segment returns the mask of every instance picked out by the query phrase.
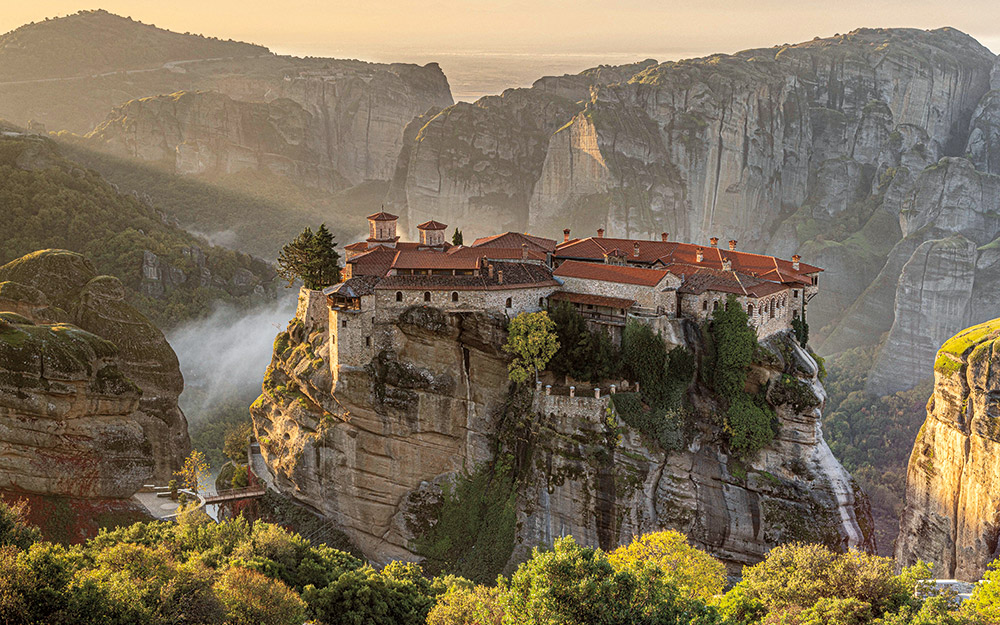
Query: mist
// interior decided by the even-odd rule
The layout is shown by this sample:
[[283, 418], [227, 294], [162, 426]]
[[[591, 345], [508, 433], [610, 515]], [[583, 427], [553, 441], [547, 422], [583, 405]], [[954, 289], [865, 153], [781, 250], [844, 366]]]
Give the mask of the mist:
[[263, 303], [249, 310], [242, 310], [229, 306], [220, 306], [209, 316], [186, 324], [168, 334], [167, 339], [177, 354], [185, 381], [185, 389], [180, 398], [180, 405], [190, 423], [195, 424], [209, 417], [224, 404], [243, 399], [248, 405], [260, 391], [264, 373], [271, 359], [274, 339], [295, 315], [297, 289], [282, 289], [277, 300]]

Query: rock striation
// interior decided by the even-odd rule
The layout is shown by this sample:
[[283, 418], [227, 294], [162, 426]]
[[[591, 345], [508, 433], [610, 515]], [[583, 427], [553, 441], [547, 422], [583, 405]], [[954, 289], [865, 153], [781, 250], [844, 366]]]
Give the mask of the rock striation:
[[[340, 366], [334, 391], [330, 357], [331, 336], [325, 315], [307, 314], [319, 293], [303, 291], [297, 318], [276, 338], [274, 356], [265, 378], [262, 394], [250, 409], [261, 450], [280, 490], [333, 520], [371, 560], [422, 560], [427, 532], [441, 521], [446, 498], [479, 471], [513, 471], [518, 477], [508, 546], [491, 553], [499, 568], [526, 559], [532, 547], [569, 533], [585, 544], [611, 548], [629, 540], [633, 534], [668, 527], [684, 530], [692, 539], [733, 565], [759, 561], [772, 545], [794, 539], [822, 541], [837, 548], [872, 546], [871, 519], [865, 496], [833, 456], [821, 435], [820, 416], [825, 397], [814, 359], [783, 334], [763, 344], [749, 383], [775, 407], [781, 426], [777, 439], [750, 462], [743, 463], [723, 452], [720, 429], [706, 416], [688, 445], [671, 451], [608, 414], [608, 397], [554, 395], [508, 389], [504, 321], [479, 313], [451, 313], [428, 307], [412, 307], [390, 322], [375, 322], [380, 345], [391, 345], [363, 367]], [[679, 321], [665, 335], [695, 351], [700, 349], [698, 329]], [[699, 386], [691, 398], [700, 415], [709, 415], [719, 407], [712, 395]], [[504, 514], [501, 505], [486, 511], [487, 517]]]
[[263, 171], [331, 192], [372, 180], [388, 180], [392, 176], [402, 144], [404, 125], [430, 108], [452, 104], [448, 83], [438, 66], [384, 65], [345, 62], [344, 66], [323, 70], [306, 63], [301, 67], [272, 68], [271, 79], [238, 75], [206, 78], [198, 83], [203, 90], [186, 91], [132, 100], [116, 108], [88, 136], [92, 145], [116, 154], [167, 165], [175, 173], [195, 175], [226, 175], [246, 170]]
[[979, 580], [989, 564], [997, 558], [1000, 533], [1000, 457], [997, 452], [1000, 441], [999, 415], [1000, 379], [995, 366], [1000, 360], [1000, 318], [967, 329], [947, 341], [936, 356], [934, 393], [927, 406], [927, 418], [917, 436], [907, 470], [906, 505], [900, 520], [900, 531], [896, 546], [896, 558], [904, 567], [920, 559], [935, 564], [935, 575], [969, 581]]
[[[35, 324], [22, 316], [11, 313], [0, 313], [0, 488], [24, 492], [78, 497], [123, 498], [130, 496], [154, 475], [151, 446], [137, 415], [141, 391], [124, 376], [119, 366], [117, 349], [107, 341], [67, 324]], [[10, 283], [4, 282], [0, 286], [5, 291]]]
[[[27, 402], [23, 407], [17, 402], [8, 407], [11, 415], [23, 415], [27, 424], [31, 415], [55, 420], [47, 426], [67, 444], [81, 445], [80, 461], [100, 461], [104, 453], [112, 463], [117, 452], [133, 460], [143, 458], [143, 471], [124, 472], [117, 495], [98, 490], [98, 496], [115, 496], [150, 479], [165, 483], [180, 465], [190, 448], [186, 420], [177, 403], [184, 384], [177, 359], [162, 333], [126, 301], [125, 290], [118, 278], [99, 275], [91, 263], [80, 254], [62, 250], [41, 250], [0, 267], [0, 310], [19, 315], [18, 331], [37, 338], [33, 352], [43, 368], [30, 374], [43, 381], [32, 384], [50, 389], [62, 378], [48, 376], [59, 372], [45, 368], [45, 354], [61, 348], [43, 339], [82, 336], [72, 348], [73, 361], [63, 375], [78, 388], [75, 403], [59, 409], [63, 399], [51, 406], [13, 394]], [[121, 440], [105, 450], [99, 437], [91, 446], [83, 439], [73, 443], [73, 428], [85, 426], [92, 415], [97, 422], [118, 421]], [[120, 377], [125, 382], [108, 388], [121, 391], [117, 397], [88, 397], [85, 390], [90, 387], [101, 389], [102, 375], [113, 381]], [[89, 356], [88, 347], [96, 354]]]
[[[794, 253], [829, 269], [811, 321], [818, 346], [827, 354], [865, 344], [891, 330], [891, 339], [868, 389], [879, 394], [904, 389], [931, 375], [927, 364], [939, 342], [979, 316], [926, 309], [909, 300], [915, 291], [935, 289], [933, 271], [924, 286], [914, 264], [901, 284], [902, 270], [921, 244], [961, 235], [981, 247], [997, 236], [989, 213], [996, 204], [991, 176], [996, 165], [996, 97], [990, 81], [996, 57], [968, 35], [945, 27], [930, 32], [911, 29], [863, 29], [826, 39], [677, 62], [641, 64], [536, 83], [532, 88], [445, 109], [408, 134], [389, 196], [394, 212], [420, 220], [432, 218], [469, 225], [467, 234], [477, 235], [468, 216], [480, 210], [506, 218], [505, 228], [556, 237], [567, 226], [576, 234], [602, 228], [611, 236], [658, 238], [662, 231], [679, 240], [704, 241], [711, 236], [738, 238], [741, 248], [784, 256]], [[482, 132], [521, 112], [527, 100], [535, 102], [532, 120], [520, 134]], [[581, 86], [577, 91], [546, 88], [555, 81]], [[913, 314], [932, 315], [926, 328]]]

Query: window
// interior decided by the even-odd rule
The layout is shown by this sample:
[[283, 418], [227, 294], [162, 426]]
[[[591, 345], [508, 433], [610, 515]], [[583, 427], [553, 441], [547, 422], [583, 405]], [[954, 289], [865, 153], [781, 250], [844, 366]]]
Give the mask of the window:
[[770, 318], [774, 318], [775, 316], [775, 300], [771, 299], [769, 306], [769, 314]]
[[365, 340], [366, 347], [370, 347], [371, 345], [371, 337], [366, 335]]
[[748, 304], [747, 312], [748, 316], [753, 316], [754, 312], [754, 307], [752, 303]]
[[505, 307], [507, 308], [511, 308], [512, 306], [512, 300], [511, 298], [507, 298], [505, 303]]
[[707, 300], [703, 302], [703, 307], [702, 305], [703, 311], [707, 311], [708, 307], [708, 303]]
[[396, 302], [402, 302], [403, 298], [403, 296], [401, 292], [397, 291], [395, 296], [396, 300]]
[[718, 310], [719, 306], [719, 301], [717, 300], [716, 299], [713, 303], [713, 310]]
[[347, 319], [343, 319], [345, 320], [342, 320], [342, 327], [345, 328], [346, 328], [348, 324]]
[[538, 300], [538, 305], [540, 308], [544, 308], [544, 298], [541, 298], [541, 296]]
[[430, 292], [425, 292], [424, 295], [424, 302], [430, 302], [431, 300], [431, 296]]
[[452, 292], [451, 297], [451, 301], [453, 302], [457, 302], [459, 301], [459, 297], [457, 292]]
[[798, 290], [793, 290], [793, 298], [797, 299], [798, 297]]

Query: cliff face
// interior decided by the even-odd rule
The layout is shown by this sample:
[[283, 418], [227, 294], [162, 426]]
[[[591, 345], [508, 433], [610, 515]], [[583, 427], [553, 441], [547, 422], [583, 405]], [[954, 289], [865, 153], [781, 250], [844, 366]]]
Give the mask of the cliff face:
[[[50, 435], [58, 436], [65, 445], [82, 445], [81, 458], [91, 455], [92, 460], [114, 462], [116, 453], [134, 459], [142, 457], [145, 477], [136, 477], [139, 472], [126, 472], [119, 493], [150, 479], [164, 484], [180, 465], [190, 448], [186, 419], [176, 403], [184, 385], [176, 356], [160, 331], [125, 300], [125, 291], [119, 279], [98, 275], [92, 264], [79, 254], [60, 250], [46, 250], [29, 255], [0, 267], [0, 311], [8, 311], [24, 317], [24, 324], [33, 323], [58, 338], [63, 326], [46, 327], [50, 324], [72, 324], [101, 346], [94, 358], [84, 355], [77, 356], [67, 379], [81, 389], [101, 384], [105, 364], [112, 363], [118, 368], [112, 370], [128, 382], [128, 389], [106, 400], [98, 393], [91, 398], [82, 390], [74, 391], [76, 399], [56, 402], [56, 407], [68, 403], [67, 407], [55, 409], [30, 400], [24, 407], [16, 401], [11, 414], [35, 415], [38, 409], [46, 419], [66, 420], [66, 424], [52, 423]], [[120, 441], [105, 449], [100, 437], [91, 445], [84, 439], [74, 442], [72, 431], [92, 418], [99, 424], [114, 421], [113, 417], [122, 421], [109, 431], [119, 428]], [[41, 369], [31, 374], [51, 384], [37, 383], [54, 395], [66, 394], [54, 387], [60, 378], [49, 377], [52, 372], [44, 366], [49, 343], [43, 341], [35, 351], [41, 353]]]
[[[921, 244], [961, 235], [981, 247], [997, 235], [990, 212], [995, 204], [991, 171], [996, 164], [996, 100], [989, 83], [995, 57], [971, 38], [955, 30], [862, 29], [845, 35], [800, 44], [627, 69], [605, 82], [592, 82], [588, 94], [564, 94], [577, 105], [548, 108], [550, 117], [505, 141], [502, 136], [479, 142], [482, 118], [499, 121], [517, 108], [511, 95], [477, 102], [478, 123], [470, 124], [461, 104], [441, 112], [405, 144], [391, 196], [401, 214], [467, 224], [471, 235], [481, 234], [466, 217], [472, 206], [491, 205], [497, 192], [478, 175], [463, 181], [451, 165], [458, 155], [478, 172], [493, 172], [513, 156], [522, 168], [506, 186], [521, 190], [507, 228], [556, 237], [565, 226], [585, 235], [602, 226], [611, 236], [656, 237], [663, 231], [680, 240], [703, 241], [712, 236], [739, 238], [740, 248], [785, 256], [797, 253], [828, 270], [811, 321], [818, 345], [827, 353], [869, 343], [891, 328], [893, 349], [886, 349], [870, 390], [882, 393], [907, 388], [927, 376], [934, 343], [974, 320], [974, 311], [955, 317], [940, 309], [919, 311], [932, 316], [928, 329], [921, 328], [910, 288], [935, 290], [933, 271], [924, 279], [912, 272], [899, 284], [903, 267]], [[537, 84], [520, 99], [552, 97]], [[940, 162], [941, 156], [971, 156]], [[531, 150], [523, 141], [534, 136]]]
[[[334, 519], [367, 556], [379, 562], [429, 557], [428, 538], [437, 526], [455, 526], [453, 498], [476, 489], [477, 477], [490, 471], [493, 493], [458, 505], [479, 511], [488, 523], [509, 513], [508, 534], [472, 527], [462, 536], [491, 534], [473, 559], [492, 561], [499, 567], [525, 559], [531, 548], [568, 533], [587, 544], [611, 549], [637, 533], [671, 526], [687, 532], [691, 538], [731, 564], [757, 562], [772, 545], [792, 539], [817, 540], [839, 547], [870, 546], [870, 517], [865, 500], [822, 439], [819, 418], [825, 396], [814, 360], [786, 336], [766, 343], [750, 377], [754, 392], [767, 393], [781, 424], [778, 438], [747, 465], [725, 455], [720, 446], [721, 434], [709, 416], [702, 419], [689, 445], [672, 452], [608, 414], [608, 398], [548, 396], [541, 392], [508, 393], [503, 322], [477, 313], [451, 314], [431, 308], [411, 308], [392, 323], [378, 323], [374, 335], [385, 348], [363, 368], [342, 367], [333, 392], [326, 317], [301, 306], [299, 315], [278, 338], [260, 399], [251, 407], [256, 434], [280, 490]], [[693, 350], [699, 349], [696, 329], [679, 324], [669, 333]], [[718, 409], [712, 396], [697, 391], [691, 400], [703, 417]]]
[[905, 566], [919, 559], [935, 563], [937, 576], [971, 581], [980, 579], [988, 564], [998, 557], [1000, 494], [1000, 457], [997, 452], [1000, 445], [1000, 429], [997, 425], [1000, 379], [994, 366], [1000, 359], [1000, 321], [996, 319], [965, 330], [946, 342], [938, 353], [935, 365], [935, 389], [927, 408], [927, 418], [916, 439], [907, 472], [906, 505], [900, 521], [900, 532], [896, 547], [896, 559]]
[[88, 136], [94, 145], [124, 156], [166, 164], [179, 174], [232, 174], [246, 169], [267, 171], [329, 192], [375, 179], [391, 178], [401, 146], [404, 125], [431, 107], [448, 105], [452, 102], [447, 82], [437, 65], [421, 67], [405, 65], [377, 65], [354, 63], [326, 71], [308, 67], [286, 69], [270, 79], [237, 75], [207, 78], [199, 84], [215, 91], [182, 92], [133, 100], [117, 108]]

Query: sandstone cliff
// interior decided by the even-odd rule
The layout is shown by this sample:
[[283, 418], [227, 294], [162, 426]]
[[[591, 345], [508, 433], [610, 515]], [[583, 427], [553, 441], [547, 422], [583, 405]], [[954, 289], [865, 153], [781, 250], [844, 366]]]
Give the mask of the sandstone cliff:
[[[32, 369], [22, 373], [38, 379], [21, 392], [13, 391], [16, 402], [7, 405], [9, 419], [23, 418], [25, 425], [40, 417], [53, 421], [39, 426], [38, 453], [44, 454], [48, 445], [42, 435], [55, 436], [69, 449], [78, 446], [80, 463], [105, 463], [110, 472], [118, 461], [139, 463], [134, 470], [124, 471], [116, 491], [108, 486], [93, 487], [104, 496], [131, 495], [137, 486], [152, 479], [165, 484], [190, 449], [186, 419], [176, 403], [184, 385], [177, 359], [162, 333], [125, 300], [125, 290], [117, 278], [98, 275], [92, 264], [78, 253], [45, 249], [0, 267], [0, 310], [20, 315], [18, 331], [39, 339], [32, 346]], [[51, 339], [83, 337], [69, 346], [72, 361], [64, 365], [67, 371], [47, 368], [46, 363], [62, 354], [61, 344]], [[0, 436], [9, 445], [28, 445], [32, 439], [8, 425], [12, 438]], [[42, 463], [41, 471], [52, 469], [65, 488], [71, 488], [57, 472], [73, 469], [58, 463], [48, 466]], [[95, 441], [74, 437], [77, 429], [94, 425]], [[120, 376], [122, 384], [107, 386], [113, 393], [105, 399], [101, 393], [104, 377], [115, 382]], [[54, 454], [73, 455], [53, 443]], [[32, 388], [42, 389], [36, 398], [29, 396]], [[85, 483], [81, 485], [83, 495], [91, 493]], [[96, 388], [94, 397], [87, 394], [86, 388]], [[105, 448], [101, 437], [109, 438], [109, 447]], [[41, 401], [52, 396], [50, 405]]]
[[[932, 31], [905, 29], [863, 29], [831, 38], [707, 58], [625, 68], [580, 90], [556, 94], [537, 83], [533, 88], [446, 109], [408, 135], [389, 197], [400, 214], [466, 224], [470, 236], [481, 234], [467, 217], [485, 207], [488, 215], [504, 214], [504, 227], [556, 237], [565, 226], [585, 236], [601, 226], [612, 236], [658, 237], [662, 231], [679, 240], [738, 239], [741, 248], [785, 256], [798, 252], [811, 262], [828, 268], [811, 320], [817, 344], [827, 354], [874, 342], [885, 332], [893, 330], [869, 389], [879, 394], [908, 388], [931, 374], [927, 364], [938, 342], [978, 318], [973, 306], [959, 315], [937, 304], [912, 302], [912, 293], [939, 289], [934, 272], [917, 273], [918, 257], [900, 283], [903, 268], [921, 244], [962, 236], [982, 247], [998, 234], [990, 213], [998, 202], [990, 176], [997, 165], [997, 96], [989, 90], [995, 56], [966, 34], [946, 28]], [[501, 124], [529, 99], [537, 103], [526, 132], [483, 133], [482, 128]], [[962, 301], [974, 301], [972, 273], [952, 287]], [[976, 251], [963, 264], [978, 276]], [[927, 327], [915, 315], [930, 315]], [[940, 302], [955, 295], [941, 291]]]
[[980, 579], [988, 564], [999, 556], [1000, 516], [1000, 429], [997, 425], [1000, 380], [994, 367], [1000, 360], [1000, 320], [995, 319], [962, 331], [943, 345], [935, 363], [935, 389], [927, 407], [927, 418], [916, 439], [907, 472], [906, 505], [900, 520], [900, 532], [896, 547], [896, 559], [903, 565], [912, 564], [918, 559], [935, 563], [935, 576], [973, 581]]
[[452, 104], [448, 83], [438, 66], [379, 65], [354, 62], [334, 63], [335, 69], [305, 61], [300, 68], [294, 65], [269, 67], [263, 76], [238, 74], [206, 77], [196, 85], [205, 90], [187, 91], [133, 100], [115, 108], [89, 136], [92, 145], [121, 155], [165, 164], [178, 174], [224, 175], [249, 169], [267, 172], [331, 192], [370, 180], [391, 178], [402, 143], [404, 125], [430, 108]]
[[[639, 532], [675, 527], [731, 564], [755, 562], [775, 543], [796, 539], [823, 541], [839, 548], [871, 546], [871, 518], [864, 497], [828, 449], [820, 430], [820, 415], [825, 397], [814, 359], [784, 335], [764, 344], [751, 376], [751, 386], [775, 406], [781, 429], [776, 440], [746, 465], [722, 451], [721, 434], [709, 415], [718, 408], [712, 396], [697, 384], [691, 399], [703, 417], [688, 445], [671, 450], [608, 414], [608, 399], [508, 391], [506, 360], [500, 349], [505, 336], [504, 321], [476, 313], [452, 314], [425, 307], [410, 308], [392, 323], [378, 323], [374, 334], [385, 348], [364, 368], [341, 367], [334, 393], [326, 318], [303, 305], [286, 332], [279, 335], [261, 396], [250, 409], [262, 451], [281, 491], [331, 518], [369, 558], [379, 562], [420, 559], [448, 551], [452, 557], [487, 563], [477, 572], [487, 577], [526, 557], [531, 547], [568, 533], [587, 544], [612, 548]], [[670, 331], [678, 343], [699, 350], [698, 330], [680, 323]], [[466, 552], [450, 543], [471, 539], [475, 542]], [[455, 533], [429, 545], [428, 536], [450, 531]]]

